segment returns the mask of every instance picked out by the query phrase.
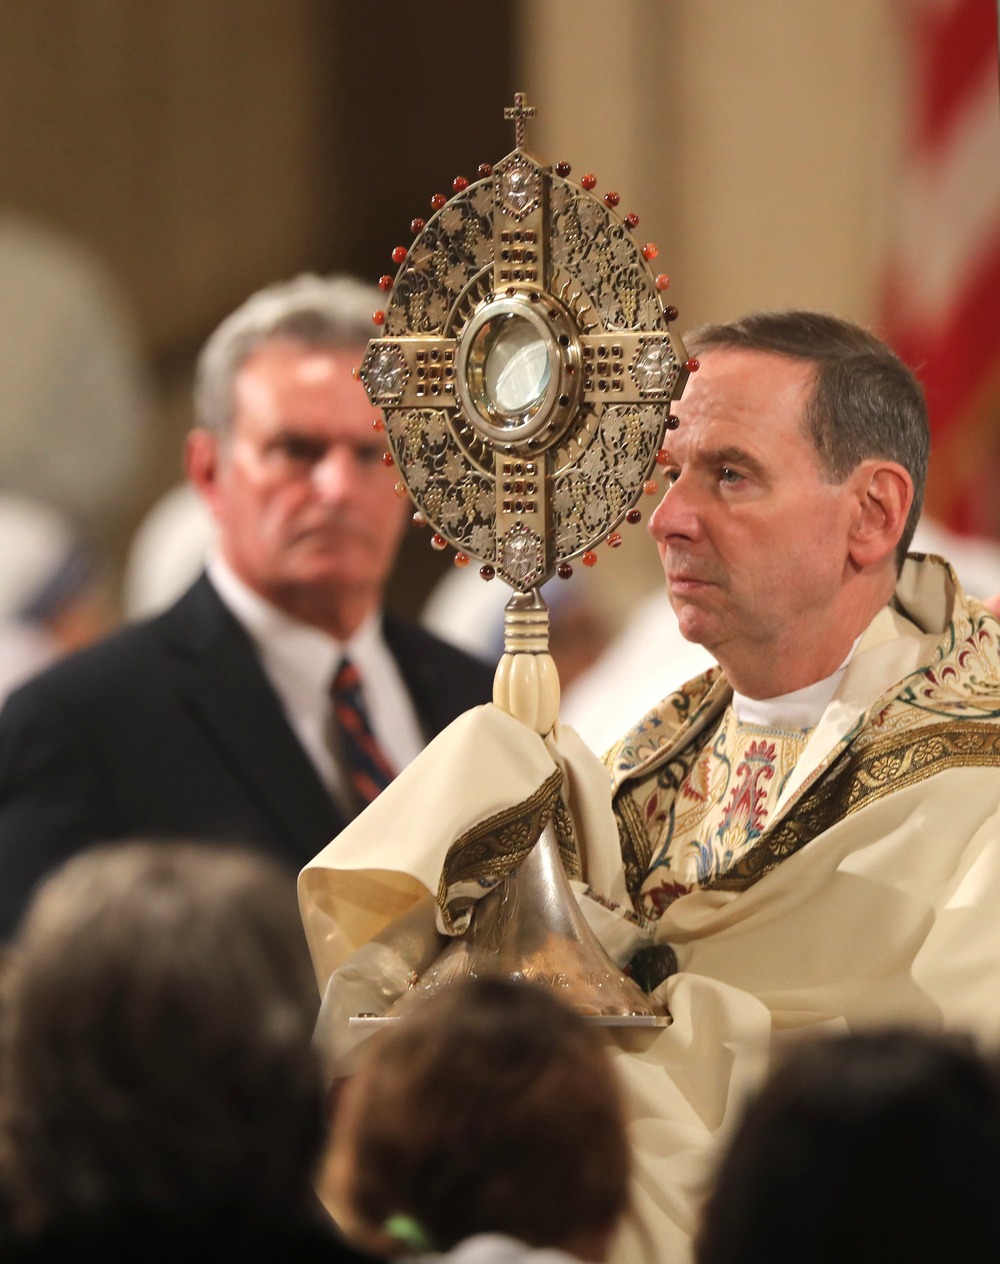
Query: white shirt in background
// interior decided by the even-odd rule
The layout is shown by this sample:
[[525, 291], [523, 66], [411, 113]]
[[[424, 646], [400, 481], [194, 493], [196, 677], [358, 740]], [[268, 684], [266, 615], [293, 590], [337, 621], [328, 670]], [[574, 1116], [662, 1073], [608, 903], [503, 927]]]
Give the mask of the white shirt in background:
[[417, 714], [398, 666], [382, 636], [380, 612], [374, 613], [346, 643], [339, 641], [316, 628], [292, 618], [248, 587], [216, 551], [207, 562], [208, 577], [226, 606], [245, 629], [257, 648], [263, 670], [278, 694], [290, 724], [326, 786], [343, 805], [352, 801], [327, 739], [333, 717], [329, 689], [341, 658], [348, 657], [355, 664], [361, 679], [365, 705], [374, 735], [396, 771], [401, 771], [426, 744]]

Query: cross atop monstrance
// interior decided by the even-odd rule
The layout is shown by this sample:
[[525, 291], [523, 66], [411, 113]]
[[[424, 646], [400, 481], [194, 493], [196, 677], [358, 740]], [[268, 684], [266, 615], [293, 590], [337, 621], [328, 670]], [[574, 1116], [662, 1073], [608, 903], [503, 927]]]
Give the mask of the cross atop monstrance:
[[504, 118], [515, 122], [515, 142], [518, 149], [524, 149], [525, 129], [526, 120], [535, 116], [536, 108], [528, 105], [526, 95], [521, 92], [515, 92], [513, 106], [504, 108]]

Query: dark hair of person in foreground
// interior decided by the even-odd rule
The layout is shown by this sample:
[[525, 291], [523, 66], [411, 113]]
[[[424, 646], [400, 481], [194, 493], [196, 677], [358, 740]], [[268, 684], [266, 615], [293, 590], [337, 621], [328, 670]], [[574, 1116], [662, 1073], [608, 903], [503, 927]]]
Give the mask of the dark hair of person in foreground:
[[313, 1180], [325, 1142], [322, 1074], [311, 1039], [319, 1001], [297, 911], [294, 879], [271, 862], [249, 853], [182, 843], [132, 843], [92, 849], [69, 861], [40, 887], [11, 949], [4, 979], [0, 1097], [0, 1175], [12, 1225], [23, 1253], [53, 1259], [68, 1242], [76, 1255], [88, 1245], [105, 1255], [154, 1259], [355, 1259], [335, 1237], [313, 1194]]
[[1000, 1217], [995, 1206], [1000, 1183], [1000, 1072], [964, 1040], [902, 1030], [838, 1037], [802, 1048], [776, 1070], [746, 1112], [721, 1163], [696, 1245], [696, 1264], [939, 1264], [944, 1260], [972, 1264], [1000, 1261]]
[[554, 1247], [588, 1260], [604, 1260], [611, 1235], [628, 1205], [630, 1162], [619, 1088], [599, 1032], [540, 984], [481, 978], [453, 984], [429, 999], [414, 1001], [398, 1023], [375, 1038], [366, 1061], [345, 1088], [336, 1122], [331, 1171], [333, 1186], [348, 1212], [343, 1227], [364, 1244], [385, 1253], [401, 1253], [402, 1243], [392, 1241], [394, 1224], [416, 1226], [424, 1250], [444, 1251], [477, 1234], [502, 1234], [533, 1247]]

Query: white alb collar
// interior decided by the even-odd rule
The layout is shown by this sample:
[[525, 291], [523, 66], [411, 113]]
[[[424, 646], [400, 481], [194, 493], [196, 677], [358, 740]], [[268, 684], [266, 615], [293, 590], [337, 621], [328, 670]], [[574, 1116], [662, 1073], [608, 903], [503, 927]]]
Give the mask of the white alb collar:
[[846, 670], [864, 634], [863, 632], [855, 640], [843, 661], [835, 671], [823, 679], [788, 693], [765, 699], [753, 699], [734, 691], [732, 706], [737, 718], [744, 723], [781, 728], [807, 730], [816, 725], [834, 696]]

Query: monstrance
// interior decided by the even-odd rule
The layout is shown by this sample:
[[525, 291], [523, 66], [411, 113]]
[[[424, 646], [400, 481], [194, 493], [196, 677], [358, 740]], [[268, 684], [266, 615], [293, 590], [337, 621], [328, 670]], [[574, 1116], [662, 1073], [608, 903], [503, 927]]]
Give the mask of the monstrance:
[[[382, 335], [370, 341], [360, 369], [361, 379], [380, 413], [403, 493], [409, 492], [438, 549], [453, 546], [459, 566], [477, 558], [484, 581], [498, 577], [514, 590], [505, 616], [505, 651], [497, 671], [493, 701], [544, 735], [558, 714], [558, 679], [548, 651], [548, 614], [538, 588], [553, 576], [569, 579], [574, 558], [593, 566], [599, 547], [620, 545], [619, 524], [641, 520], [638, 501], [657, 489], [652, 479], [666, 430], [677, 424], [669, 410], [695, 365], [670, 327], [678, 312], [661, 300], [669, 279], [653, 270], [657, 246], [638, 242], [636, 214], [620, 214], [618, 193], [595, 196], [593, 174], [571, 183], [569, 163], [544, 164], [524, 149], [525, 123], [535, 113], [520, 92], [504, 114], [515, 124], [516, 148], [494, 166], [481, 165], [476, 182], [455, 178], [452, 196], [434, 195], [431, 218], [413, 220], [414, 241], [392, 251], [398, 272], [379, 281], [389, 298], [373, 318]], [[551, 867], [552, 840], [542, 835], [533, 864]], [[495, 891], [481, 903], [497, 903]]]

